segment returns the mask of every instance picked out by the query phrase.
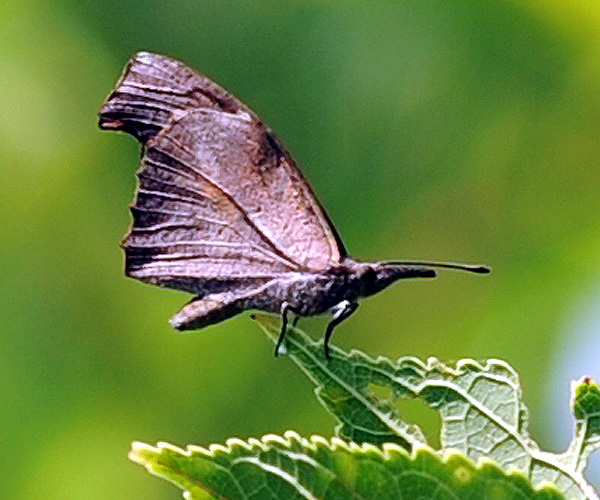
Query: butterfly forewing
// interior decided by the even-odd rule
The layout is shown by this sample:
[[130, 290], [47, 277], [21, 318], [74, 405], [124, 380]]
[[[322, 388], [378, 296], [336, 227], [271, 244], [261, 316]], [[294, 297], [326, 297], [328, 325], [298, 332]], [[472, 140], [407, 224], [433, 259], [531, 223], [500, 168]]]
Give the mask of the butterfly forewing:
[[219, 109], [225, 112], [235, 112], [242, 109], [247, 110], [243, 104], [209, 79], [196, 73], [182, 63], [160, 55], [140, 52], [129, 61], [121, 77], [100, 112], [100, 127], [118, 129], [132, 134], [143, 142], [155, 135], [168, 123], [174, 111], [198, 108], [210, 108]]
[[181, 283], [191, 280], [225, 280], [241, 278], [264, 279], [297, 269], [319, 270], [343, 259], [345, 253], [339, 237], [291, 158], [273, 134], [244, 106], [217, 85], [181, 64], [162, 56], [140, 53], [130, 61], [120, 81], [100, 112], [101, 127], [123, 130], [136, 136], [144, 145], [139, 188], [132, 211], [134, 218], [132, 228], [124, 242], [127, 273], [145, 281], [182, 288]]

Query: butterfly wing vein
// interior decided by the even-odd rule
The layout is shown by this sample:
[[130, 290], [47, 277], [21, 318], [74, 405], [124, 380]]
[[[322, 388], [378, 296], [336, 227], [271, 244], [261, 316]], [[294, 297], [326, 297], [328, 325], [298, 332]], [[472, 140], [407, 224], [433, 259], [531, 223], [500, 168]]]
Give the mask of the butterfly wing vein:
[[256, 279], [261, 283], [283, 273], [301, 270], [323, 270], [345, 257], [345, 251], [338, 235], [290, 156], [269, 129], [245, 106], [213, 82], [178, 62], [154, 54], [140, 53], [131, 60], [117, 85], [100, 112], [100, 127], [131, 132], [144, 146], [137, 196], [132, 210], [133, 224], [123, 243], [126, 255], [126, 271], [130, 276], [159, 285], [181, 288], [196, 293], [208, 283]]

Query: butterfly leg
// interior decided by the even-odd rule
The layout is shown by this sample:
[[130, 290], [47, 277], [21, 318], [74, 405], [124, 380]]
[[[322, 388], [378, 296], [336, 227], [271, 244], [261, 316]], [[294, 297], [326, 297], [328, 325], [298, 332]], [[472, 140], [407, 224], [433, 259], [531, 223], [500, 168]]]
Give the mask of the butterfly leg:
[[345, 300], [336, 305], [332, 319], [327, 326], [324, 338], [324, 351], [326, 359], [330, 360], [329, 341], [335, 327], [354, 313], [358, 307], [358, 303]]
[[277, 357], [280, 352], [287, 330], [288, 320], [288, 315], [290, 312], [296, 314], [296, 317], [292, 319], [292, 325], [295, 326], [298, 318], [297, 314], [291, 307], [288, 302], [283, 302], [281, 308], [282, 322], [280, 334], [277, 341], [274, 353], [274, 356]]

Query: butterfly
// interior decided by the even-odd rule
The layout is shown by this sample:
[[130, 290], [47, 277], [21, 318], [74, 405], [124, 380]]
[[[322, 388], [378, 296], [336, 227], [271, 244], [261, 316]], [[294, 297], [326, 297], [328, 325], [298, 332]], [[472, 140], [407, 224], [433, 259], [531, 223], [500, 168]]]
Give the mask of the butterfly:
[[332, 314], [324, 335], [324, 354], [329, 359], [329, 341], [335, 327], [355, 312], [360, 299], [375, 294], [399, 279], [436, 277], [435, 267], [455, 268], [484, 274], [491, 271], [487, 266], [433, 262], [409, 262], [395, 261], [361, 262], [349, 256], [339, 235], [291, 156], [273, 132], [247, 107], [215, 83], [181, 63], [161, 55], [141, 52], [132, 58], [99, 112], [99, 125], [102, 129], [123, 131], [134, 136], [142, 145], [142, 166], [138, 173], [139, 182], [135, 202], [131, 207], [133, 223], [123, 242], [126, 275], [151, 284], [185, 291], [194, 295], [193, 299], [170, 319], [171, 326], [179, 330], [199, 329], [220, 322], [252, 308], [282, 316], [281, 333], [275, 349], [276, 356], [280, 350], [289, 322], [305, 316]]

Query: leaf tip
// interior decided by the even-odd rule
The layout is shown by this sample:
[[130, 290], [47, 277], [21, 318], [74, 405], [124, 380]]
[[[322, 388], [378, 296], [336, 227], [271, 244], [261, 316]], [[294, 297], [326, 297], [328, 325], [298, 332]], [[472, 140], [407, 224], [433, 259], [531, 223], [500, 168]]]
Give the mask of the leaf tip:
[[600, 409], [600, 388], [595, 380], [589, 376], [585, 376], [577, 380], [572, 382], [572, 409], [573, 413], [577, 419], [587, 418], [591, 415], [596, 414]]
[[273, 337], [274, 331], [278, 331], [277, 324], [277, 320], [274, 316], [263, 314], [254, 313], [250, 314], [250, 318], [259, 325], [259, 326], [269, 337]]
[[143, 465], [148, 465], [150, 457], [156, 454], [157, 450], [151, 446], [145, 443], [135, 441], [131, 444], [131, 448], [128, 454], [128, 458], [135, 463]]

